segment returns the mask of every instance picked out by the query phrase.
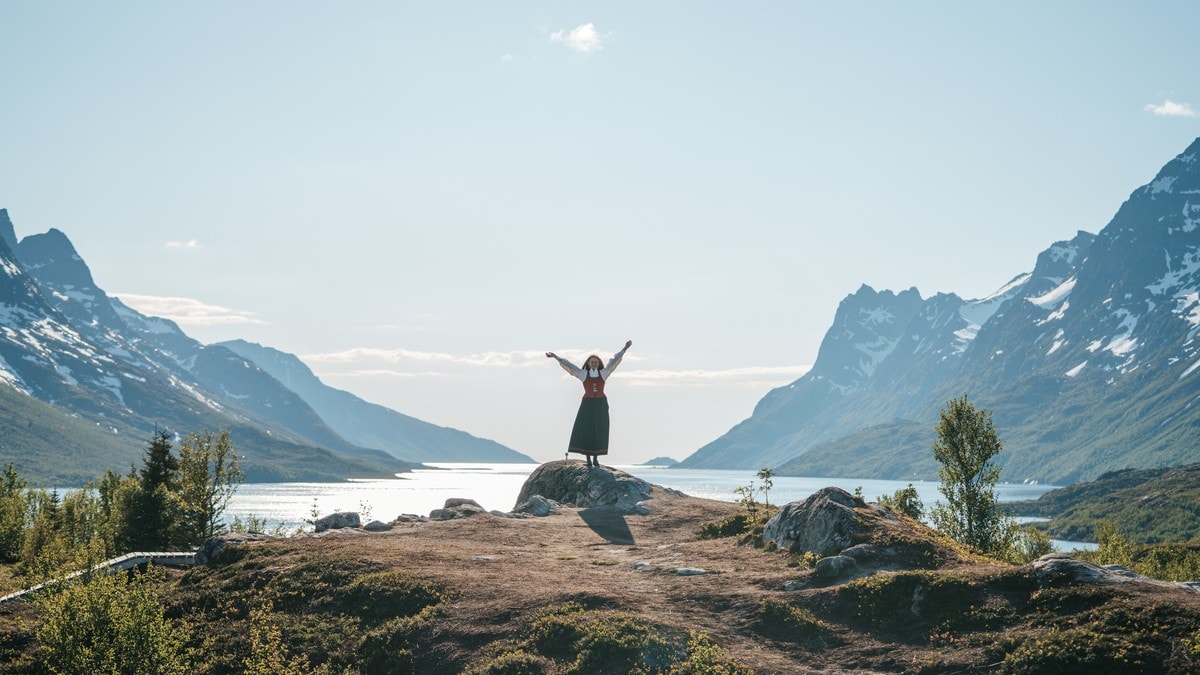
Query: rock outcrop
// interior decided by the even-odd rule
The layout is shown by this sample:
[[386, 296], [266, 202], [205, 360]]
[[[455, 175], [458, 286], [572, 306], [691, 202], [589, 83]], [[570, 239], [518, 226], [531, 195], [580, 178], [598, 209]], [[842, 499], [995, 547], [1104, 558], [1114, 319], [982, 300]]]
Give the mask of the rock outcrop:
[[212, 537], [204, 541], [196, 552], [195, 564], [203, 566], [213, 564], [229, 548], [252, 542], [266, 541], [278, 538], [271, 535], [256, 533], [224, 533]]
[[774, 541], [779, 548], [799, 553], [806, 552], [824, 556], [834, 555], [868, 538], [873, 522], [881, 518], [891, 517], [888, 511], [877, 505], [871, 505], [839, 488], [827, 487], [816, 492], [803, 501], [789, 503], [767, 522], [763, 534], [764, 541]]
[[544, 517], [556, 512], [559, 510], [559, 504], [539, 494], [535, 494], [526, 500], [518, 504], [513, 510], [513, 514], [528, 514], [537, 517]]
[[516, 501], [516, 510], [537, 495], [562, 505], [579, 508], [614, 507], [626, 513], [648, 513], [649, 509], [643, 502], [651, 498], [653, 490], [663, 489], [619, 470], [608, 467], [589, 467], [578, 461], [560, 460], [543, 464], [535, 470], [525, 482]]
[[1116, 565], [1101, 566], [1085, 561], [1076, 559], [1065, 553], [1052, 553], [1035, 560], [1030, 564], [1037, 575], [1039, 585], [1044, 588], [1074, 584], [1114, 585], [1132, 582], [1137, 582], [1167, 587], [1183, 588], [1192, 591], [1200, 591], [1199, 582], [1172, 582], [1156, 580], [1139, 574], [1127, 568]]
[[488, 512], [482, 506], [472, 499], [460, 498], [450, 498], [445, 501], [443, 508], [432, 510], [429, 516], [429, 520], [438, 521], [443, 521], [469, 517]]
[[361, 519], [359, 513], [355, 512], [336, 512], [320, 518], [314, 522], [314, 531], [318, 533], [333, 529], [352, 528], [357, 528], [361, 526]]

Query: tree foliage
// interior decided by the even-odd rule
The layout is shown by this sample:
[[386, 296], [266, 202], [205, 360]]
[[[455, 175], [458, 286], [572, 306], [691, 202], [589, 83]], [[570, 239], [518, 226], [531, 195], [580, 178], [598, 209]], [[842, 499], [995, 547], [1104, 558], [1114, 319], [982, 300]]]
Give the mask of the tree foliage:
[[985, 554], [1003, 555], [1012, 540], [1016, 522], [1004, 513], [998, 504], [995, 489], [1001, 470], [990, 461], [1003, 449], [989, 411], [978, 409], [964, 396], [950, 401], [941, 412], [939, 423], [936, 427], [937, 438], [933, 446], [934, 457], [941, 465], [939, 490], [947, 501], [936, 503], [930, 513], [934, 526], [946, 535]]
[[157, 551], [166, 550], [171, 539], [172, 527], [176, 520], [179, 507], [176, 496], [179, 486], [179, 461], [172, 453], [172, 435], [168, 430], [157, 429], [146, 450], [143, 467], [138, 474], [140, 488], [134, 499], [125, 538], [127, 546], [134, 551]]
[[11, 563], [19, 560], [23, 544], [24, 533], [27, 523], [26, 481], [20, 477], [15, 466], [7, 462], [0, 476], [0, 563]]
[[882, 495], [877, 498], [877, 502], [882, 505], [887, 506], [918, 521], [923, 519], [925, 508], [916, 488], [910, 483], [904, 488], [898, 489], [891, 495]]
[[221, 516], [244, 476], [227, 430], [214, 435], [207, 430], [198, 434], [190, 434], [180, 445], [179, 476], [179, 496], [181, 512], [178, 525], [180, 541], [186, 545], [198, 544], [222, 530]]

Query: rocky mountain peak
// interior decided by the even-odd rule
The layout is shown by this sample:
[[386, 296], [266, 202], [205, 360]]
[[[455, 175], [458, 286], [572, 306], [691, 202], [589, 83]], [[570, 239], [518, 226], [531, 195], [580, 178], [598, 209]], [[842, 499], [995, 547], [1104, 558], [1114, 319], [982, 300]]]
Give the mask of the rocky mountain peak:
[[58, 229], [52, 228], [45, 233], [27, 236], [20, 241], [17, 248], [17, 254], [26, 269], [34, 273], [40, 282], [82, 289], [94, 289], [95, 285], [89, 268], [76, 251], [68, 236]]
[[11, 251], [15, 251], [18, 244], [15, 234], [15, 230], [6, 208], [0, 208], [0, 241]]

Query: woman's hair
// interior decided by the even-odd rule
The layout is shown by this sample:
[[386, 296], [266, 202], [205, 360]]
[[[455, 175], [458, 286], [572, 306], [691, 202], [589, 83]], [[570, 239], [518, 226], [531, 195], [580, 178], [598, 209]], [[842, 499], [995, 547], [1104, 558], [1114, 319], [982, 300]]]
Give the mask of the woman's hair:
[[605, 368], [605, 364], [604, 360], [597, 355], [593, 354], [588, 356], [584, 361], [584, 370], [588, 369], [588, 365], [592, 358], [596, 358], [600, 365], [596, 370], [602, 370]]

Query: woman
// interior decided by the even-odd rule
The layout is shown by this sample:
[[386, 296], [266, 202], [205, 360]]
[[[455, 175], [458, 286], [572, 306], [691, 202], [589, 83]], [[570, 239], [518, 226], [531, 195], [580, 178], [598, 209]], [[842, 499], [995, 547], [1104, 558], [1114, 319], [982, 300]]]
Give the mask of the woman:
[[582, 369], [551, 352], [546, 352], [546, 357], [556, 359], [563, 369], [583, 382], [584, 394], [574, 423], [567, 451], [585, 455], [589, 467], [599, 467], [598, 455], [607, 455], [609, 431], [609, 410], [604, 388], [606, 380], [620, 363], [625, 352], [632, 344], [631, 340], [604, 365], [598, 356], [592, 355], [587, 358]]

